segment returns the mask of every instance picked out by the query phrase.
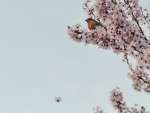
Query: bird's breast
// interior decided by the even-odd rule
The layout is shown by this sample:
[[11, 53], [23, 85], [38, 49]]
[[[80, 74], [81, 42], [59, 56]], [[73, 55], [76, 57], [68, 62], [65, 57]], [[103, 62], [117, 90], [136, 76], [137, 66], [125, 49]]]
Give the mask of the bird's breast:
[[88, 29], [90, 30], [95, 29], [95, 27], [93, 23], [94, 22], [88, 22]]

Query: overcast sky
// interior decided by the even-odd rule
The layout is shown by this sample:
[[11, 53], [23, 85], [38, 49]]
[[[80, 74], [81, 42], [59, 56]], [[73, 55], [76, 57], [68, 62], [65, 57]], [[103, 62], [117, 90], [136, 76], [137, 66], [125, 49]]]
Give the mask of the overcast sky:
[[[129, 71], [127, 64], [122, 62], [122, 55], [116, 55], [110, 50], [102, 50], [97, 47], [99, 46], [89, 45], [85, 46], [84, 43], [77, 43], [70, 39], [66, 32], [68, 24], [71, 26], [77, 23], [81, 24], [83, 28], [87, 28], [85, 20], [87, 16], [82, 9], [82, 4], [85, 0], [0, 0], [0, 113], [92, 113], [92, 107], [99, 106], [107, 113], [117, 113], [110, 104], [109, 99], [109, 92], [119, 86], [123, 93], [124, 99], [128, 106], [133, 106], [136, 102], [140, 106], [144, 105], [148, 112], [150, 109], [150, 95], [143, 92], [137, 93], [132, 87], [132, 81], [126, 76]], [[54, 96], [61, 96], [62, 100], [59, 104], [54, 101]], [[141, 0], [142, 6], [148, 6], [149, 0]]]

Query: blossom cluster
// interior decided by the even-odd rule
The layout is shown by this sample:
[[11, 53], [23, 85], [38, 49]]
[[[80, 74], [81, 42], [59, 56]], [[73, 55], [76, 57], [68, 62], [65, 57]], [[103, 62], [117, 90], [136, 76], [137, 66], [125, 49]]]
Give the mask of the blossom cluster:
[[93, 107], [93, 112], [96, 113], [105, 113], [102, 109], [101, 110], [99, 106], [98, 106], [94, 108]]
[[141, 108], [139, 110], [136, 108], [138, 105], [136, 103], [134, 107], [129, 107], [125, 104], [127, 103], [123, 101], [123, 97], [122, 93], [119, 88], [117, 88], [113, 90], [110, 92], [110, 98], [109, 98], [111, 103], [115, 110], [116, 108], [119, 112], [120, 113], [145, 113], [145, 109], [142, 105]]
[[[127, 106], [125, 101], [123, 101], [123, 97], [122, 93], [119, 88], [118, 86], [116, 89], [115, 89], [110, 92], [110, 97], [109, 98], [111, 103], [115, 110], [118, 110], [118, 113], [146, 113], [145, 109], [142, 105], [139, 110], [137, 109], [138, 105], [136, 104], [135, 103], [134, 107], [129, 107]], [[96, 113], [105, 113], [102, 109], [101, 110], [99, 106], [98, 106], [94, 108], [93, 107], [93, 112]]]
[[128, 75], [133, 81], [133, 88], [137, 90], [137, 91], [141, 91], [142, 87], [143, 88], [145, 92], [149, 93], [150, 91], [150, 78], [149, 78], [147, 73], [142, 70], [134, 70], [131, 75], [129, 72]]
[[[150, 92], [150, 83], [148, 75], [145, 70], [150, 70], [150, 42], [148, 38], [144, 33], [144, 32], [141, 26], [144, 25], [142, 24], [147, 25], [147, 26], [150, 31], [150, 15], [147, 9], [142, 9], [142, 7], [138, 4], [138, 0], [125, 0], [121, 1], [111, 0], [96, 0], [96, 1], [93, 6], [89, 6], [90, 0], [88, 0], [83, 4], [83, 8], [89, 17], [94, 19], [101, 23], [102, 26], [97, 26], [96, 29], [89, 31], [86, 29], [82, 29], [80, 24], [77, 24], [73, 26], [72, 27], [68, 26], [68, 30], [67, 32], [71, 39], [72, 39], [77, 42], [83, 42], [86, 44], [84, 45], [91, 44], [97, 45], [102, 49], [109, 49], [113, 50], [114, 53], [118, 54], [122, 53], [123, 55], [123, 61], [126, 61], [128, 65], [131, 72], [134, 73], [138, 73], [138, 71], [145, 71], [145, 72], [147, 76], [145, 81], [142, 77], [132, 74], [133, 76], [138, 77], [142, 83], [143, 84], [138, 84], [139, 87], [135, 87], [133, 88], [139, 91], [142, 89], [147, 92]], [[137, 62], [135, 67], [133, 68], [131, 63], [129, 63], [129, 61], [128, 56], [129, 56], [133, 57], [136, 61]], [[134, 85], [140, 82], [138, 82], [134, 80], [133, 87]], [[145, 83], [147, 84], [146, 89], [145, 87]]]

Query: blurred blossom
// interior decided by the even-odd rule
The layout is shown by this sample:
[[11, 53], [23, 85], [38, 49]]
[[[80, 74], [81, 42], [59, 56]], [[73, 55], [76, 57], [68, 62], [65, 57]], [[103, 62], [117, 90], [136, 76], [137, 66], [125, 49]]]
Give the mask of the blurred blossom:
[[55, 97], [55, 99], [54, 100], [59, 103], [61, 100], [62, 102], [61, 97]]

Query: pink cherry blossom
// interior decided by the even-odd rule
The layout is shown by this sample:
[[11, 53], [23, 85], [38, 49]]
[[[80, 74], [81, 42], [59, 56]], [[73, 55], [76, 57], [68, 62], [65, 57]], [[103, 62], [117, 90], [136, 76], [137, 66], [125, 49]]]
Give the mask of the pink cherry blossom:
[[54, 100], [59, 103], [61, 100], [62, 102], [61, 97], [55, 97], [55, 99]]

